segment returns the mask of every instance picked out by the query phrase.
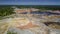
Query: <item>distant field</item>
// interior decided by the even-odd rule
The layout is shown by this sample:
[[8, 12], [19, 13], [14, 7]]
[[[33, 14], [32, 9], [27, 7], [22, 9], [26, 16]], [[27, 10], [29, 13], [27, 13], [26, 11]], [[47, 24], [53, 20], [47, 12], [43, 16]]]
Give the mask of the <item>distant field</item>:
[[60, 10], [60, 5], [0, 5], [0, 17], [6, 16], [14, 13], [13, 10], [15, 9], [11, 8], [14, 6], [20, 8], [36, 8], [44, 10]]

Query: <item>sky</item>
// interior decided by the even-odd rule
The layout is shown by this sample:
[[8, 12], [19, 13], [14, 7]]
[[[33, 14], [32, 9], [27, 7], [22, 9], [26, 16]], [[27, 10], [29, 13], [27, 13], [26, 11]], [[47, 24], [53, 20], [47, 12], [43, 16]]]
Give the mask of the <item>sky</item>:
[[0, 0], [0, 5], [60, 5], [60, 0]]

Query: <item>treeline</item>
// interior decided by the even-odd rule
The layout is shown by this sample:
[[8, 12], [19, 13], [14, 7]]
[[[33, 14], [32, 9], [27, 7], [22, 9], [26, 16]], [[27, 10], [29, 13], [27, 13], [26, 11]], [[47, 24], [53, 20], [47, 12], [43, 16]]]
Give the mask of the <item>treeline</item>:
[[40, 9], [51, 10], [60, 10], [60, 6], [54, 5], [31, 5], [33, 6], [29, 5], [24, 5], [26, 6], [18, 6], [16, 7], [23, 8], [36, 8]]
[[22, 6], [18, 6], [16, 7], [23, 8], [35, 8], [47, 10], [60, 10], [60, 5], [20, 5]]

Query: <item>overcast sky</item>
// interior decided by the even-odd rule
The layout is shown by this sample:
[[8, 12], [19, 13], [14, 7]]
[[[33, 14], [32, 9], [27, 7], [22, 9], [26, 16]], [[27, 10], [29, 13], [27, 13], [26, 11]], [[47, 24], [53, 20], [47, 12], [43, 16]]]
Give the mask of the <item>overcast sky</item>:
[[60, 0], [0, 0], [0, 5], [60, 5]]

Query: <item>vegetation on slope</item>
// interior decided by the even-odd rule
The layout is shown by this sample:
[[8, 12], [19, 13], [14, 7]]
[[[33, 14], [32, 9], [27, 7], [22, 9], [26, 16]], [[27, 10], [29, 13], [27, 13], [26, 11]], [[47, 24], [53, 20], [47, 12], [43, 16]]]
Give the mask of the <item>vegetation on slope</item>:
[[12, 32], [8, 31], [7, 34], [18, 34], [13, 32]]
[[0, 7], [0, 15], [1, 17], [6, 16], [12, 14], [13, 14], [13, 8], [9, 7]]

